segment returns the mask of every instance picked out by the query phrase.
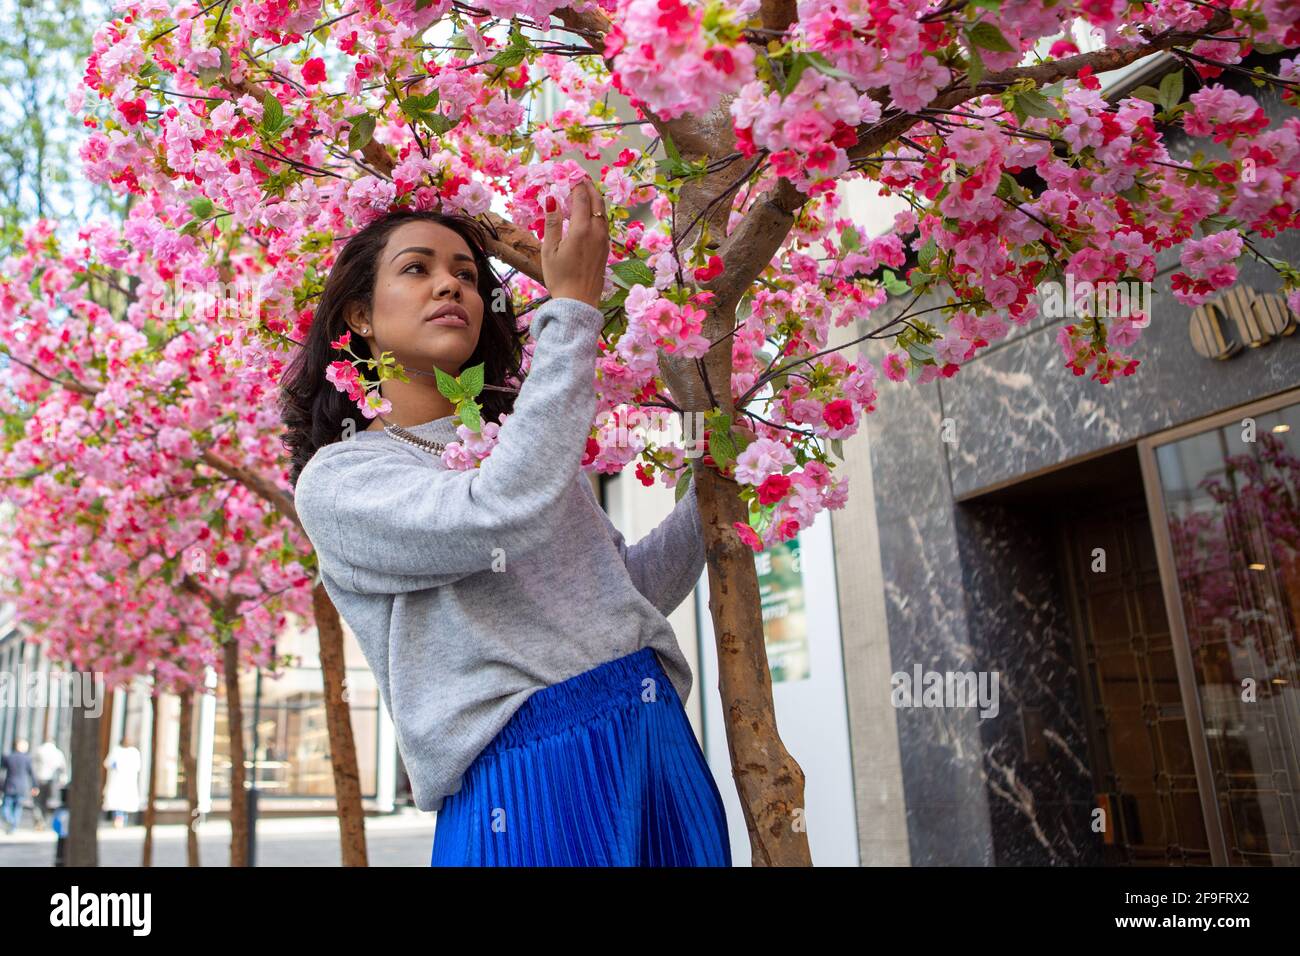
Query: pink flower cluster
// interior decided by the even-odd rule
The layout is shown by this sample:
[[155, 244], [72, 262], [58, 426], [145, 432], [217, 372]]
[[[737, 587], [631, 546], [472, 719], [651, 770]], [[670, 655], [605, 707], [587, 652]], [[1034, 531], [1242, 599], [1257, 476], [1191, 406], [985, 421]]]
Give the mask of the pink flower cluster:
[[758, 0], [746, 0], [739, 4], [712, 3], [718, 28], [711, 32], [704, 28], [704, 5], [680, 0], [620, 0], [614, 28], [606, 35], [604, 54], [614, 60], [613, 87], [631, 98], [634, 105], [643, 105], [667, 120], [689, 113], [708, 113], [724, 94], [736, 91], [753, 77], [755, 55], [751, 44], [735, 41], [741, 25], [758, 10]]
[[1242, 237], [1235, 228], [1215, 233], [1203, 239], [1187, 241], [1182, 247], [1180, 260], [1186, 272], [1175, 273], [1171, 278], [1172, 293], [1179, 301], [1188, 306], [1197, 306], [1208, 300], [1216, 291], [1229, 287], [1236, 281], [1238, 270], [1235, 263], [1242, 253], [1244, 245]]

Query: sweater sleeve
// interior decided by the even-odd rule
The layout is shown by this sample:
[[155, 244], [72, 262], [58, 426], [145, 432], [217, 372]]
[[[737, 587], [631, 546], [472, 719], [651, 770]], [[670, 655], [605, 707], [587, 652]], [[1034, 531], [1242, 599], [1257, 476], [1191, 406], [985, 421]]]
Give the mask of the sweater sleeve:
[[400, 447], [380, 453], [351, 441], [319, 463], [319, 473], [308, 476], [315, 460], [302, 469], [294, 501], [322, 568], [347, 588], [360, 593], [398, 593], [440, 586], [492, 566], [498, 555], [509, 559], [539, 547], [551, 537], [558, 504], [577, 475], [595, 413], [595, 363], [604, 316], [598, 308], [577, 300], [562, 298], [544, 302], [530, 325], [536, 343], [530, 368], [491, 454], [478, 468], [464, 471], [436, 468]]
[[593, 500], [622, 556], [635, 587], [665, 616], [675, 610], [694, 589], [704, 569], [706, 558], [693, 474], [689, 478], [689, 487], [670, 513], [650, 532], [630, 547], [597, 500], [589, 482], [584, 480]]

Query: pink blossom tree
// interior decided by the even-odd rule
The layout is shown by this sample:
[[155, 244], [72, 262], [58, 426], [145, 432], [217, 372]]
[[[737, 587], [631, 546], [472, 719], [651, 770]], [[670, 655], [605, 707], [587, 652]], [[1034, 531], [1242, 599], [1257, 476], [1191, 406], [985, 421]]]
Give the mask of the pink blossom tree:
[[[707, 454], [691, 458], [686, 442], [617, 439], [595, 422], [584, 466], [673, 484], [692, 466], [703, 519], [729, 747], [756, 864], [807, 865], [802, 772], [781, 743], [773, 715], [753, 551], [792, 537], [824, 509], [843, 506], [848, 486], [835, 472], [840, 441], [856, 433], [885, 379], [923, 382], [949, 375], [1037, 313], [1036, 288], [1045, 277], [1150, 281], [1158, 251], [1183, 246], [1173, 293], [1189, 305], [1232, 283], [1241, 257], [1259, 257], [1281, 274], [1293, 306], [1300, 305], [1300, 283], [1291, 265], [1263, 255], [1251, 238], [1297, 227], [1300, 118], [1271, 126], [1259, 102], [1222, 84], [1225, 71], [1279, 88], [1294, 107], [1300, 74], [1296, 58], [1267, 69], [1241, 65], [1255, 51], [1271, 57], [1300, 47], [1300, 8], [1288, 0], [969, 0], [878, 0], [813, 5], [780, 0], [605, 0], [573, 6], [546, 0], [491, 0], [479, 7], [446, 0], [218, 0], [205, 4], [130, 0], [97, 33], [82, 92], [69, 104], [93, 129], [81, 152], [89, 176], [149, 201], [130, 241], [178, 275], [228, 260], [261, 262], [271, 292], [240, 335], [271, 379], [312, 320], [311, 306], [340, 238], [394, 205], [464, 212], [494, 227], [493, 255], [515, 272], [522, 306], [542, 280], [537, 234], [548, 198], [562, 204], [592, 162], [612, 213], [607, 315], [596, 384], [602, 427], [667, 408], [703, 417]], [[1133, 311], [1087, 315], [1059, 330], [1065, 366], [1105, 383], [1138, 367], [1129, 351], [1150, 318]], [[839, 182], [865, 178], [909, 202], [892, 235], [870, 239], [840, 209]], [[1159, 52], [1200, 81], [1184, 98], [1181, 70], [1115, 104], [1102, 97], [1097, 76]], [[447, 388], [459, 400], [463, 441], [445, 460], [470, 468], [490, 452], [496, 432], [483, 424], [468, 381]], [[370, 418], [384, 405], [375, 383], [401, 369], [351, 361], [344, 350], [331, 378]], [[880, 367], [830, 345], [832, 331], [858, 320], [892, 348]], [[1171, 128], [1213, 142], [1224, 158], [1174, 160], [1164, 140]], [[1081, 54], [1063, 34], [1078, 19], [1100, 32], [1105, 48]], [[544, 118], [531, 115], [525, 97], [547, 86], [563, 104]], [[190, 218], [179, 232], [165, 223], [180, 210]], [[891, 295], [909, 304], [882, 317]], [[925, 293], [942, 304], [912, 311]]]
[[157, 693], [202, 691], [206, 667], [218, 668], [224, 677], [232, 762], [232, 865], [244, 865], [248, 835], [244, 791], [244, 758], [239, 673], [252, 663], [276, 676], [286, 661], [272, 653], [273, 640], [291, 612], [303, 618], [312, 613], [310, 551], [287, 498], [260, 471], [279, 476], [278, 420], [258, 402], [260, 383], [252, 383], [247, 407], [235, 401], [248, 370], [233, 336], [198, 312], [168, 317], [156, 296], [159, 265], [126, 239], [147, 207], [138, 204], [122, 232], [105, 223], [84, 229], [66, 252], [43, 220], [26, 233], [23, 253], [8, 260], [0, 280], [0, 350], [8, 359], [0, 408], [6, 427], [0, 447], [0, 479], [14, 511], [13, 528], [0, 547], [6, 590], [52, 660], [102, 676], [108, 690], [148, 676]]

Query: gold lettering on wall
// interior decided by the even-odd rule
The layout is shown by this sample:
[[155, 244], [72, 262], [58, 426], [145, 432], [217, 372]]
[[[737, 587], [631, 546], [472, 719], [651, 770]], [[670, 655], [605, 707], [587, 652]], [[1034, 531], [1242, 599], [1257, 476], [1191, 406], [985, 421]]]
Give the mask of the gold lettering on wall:
[[1235, 356], [1246, 347], [1258, 348], [1280, 337], [1293, 335], [1297, 327], [1297, 318], [1281, 296], [1272, 293], [1262, 294], [1246, 286], [1235, 286], [1221, 296], [1196, 308], [1190, 317], [1189, 332], [1191, 343], [1197, 353], [1207, 358], [1222, 360]]

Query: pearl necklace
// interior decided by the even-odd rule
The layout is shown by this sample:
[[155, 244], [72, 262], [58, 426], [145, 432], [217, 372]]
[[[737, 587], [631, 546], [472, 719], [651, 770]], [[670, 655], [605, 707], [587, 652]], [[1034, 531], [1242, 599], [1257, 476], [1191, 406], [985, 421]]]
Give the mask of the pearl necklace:
[[446, 449], [443, 443], [427, 440], [413, 434], [400, 426], [384, 421], [384, 431], [396, 440], [418, 447], [433, 454], [441, 455]]

